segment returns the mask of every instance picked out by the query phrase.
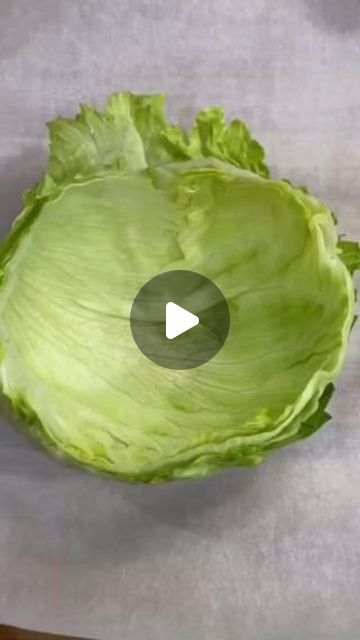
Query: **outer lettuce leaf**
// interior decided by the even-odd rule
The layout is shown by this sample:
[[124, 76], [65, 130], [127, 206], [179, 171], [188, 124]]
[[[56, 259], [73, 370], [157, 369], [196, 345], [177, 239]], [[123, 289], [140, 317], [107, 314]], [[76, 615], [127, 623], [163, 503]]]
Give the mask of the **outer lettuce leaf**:
[[226, 126], [223, 109], [207, 109], [200, 113], [189, 136], [179, 127], [170, 124], [165, 113], [166, 102], [164, 95], [136, 96], [130, 93], [112, 95], [103, 113], [91, 107], [82, 106], [79, 115], [74, 119], [60, 118], [49, 124], [50, 140], [50, 176], [58, 183], [66, 182], [76, 176], [83, 176], [110, 169], [140, 170], [148, 166], [157, 166], [180, 161], [210, 157], [219, 159], [244, 169], [248, 169], [264, 176], [268, 176], [268, 170], [264, 162], [264, 152], [261, 146], [253, 139], [244, 123], [237, 120]]
[[[238, 120], [227, 126], [221, 109], [207, 109], [200, 114], [189, 134], [167, 122], [164, 96], [113, 95], [103, 113], [85, 106], [75, 120], [59, 119], [50, 125], [51, 153], [49, 170], [37, 187], [26, 195], [24, 210], [1, 249], [0, 332], [1, 353], [0, 378], [4, 392], [35, 434], [54, 454], [128, 481], [153, 482], [204, 476], [222, 467], [259, 464], [273, 449], [312, 435], [329, 417], [325, 410], [344, 360], [354, 312], [354, 288], [350, 275], [359, 265], [359, 245], [338, 239], [333, 213], [303, 189], [296, 189], [286, 182], [269, 180], [263, 150]], [[144, 359], [131, 339], [128, 318], [132, 300], [143, 283], [157, 273], [181, 267], [206, 274], [221, 288], [229, 302], [233, 322], [229, 337], [219, 355], [201, 368], [185, 371], [164, 370]]]
[[190, 135], [191, 158], [208, 157], [215, 158], [244, 169], [250, 170], [263, 177], [269, 177], [269, 171], [264, 162], [264, 151], [260, 144], [252, 138], [248, 129], [244, 123], [235, 119], [228, 127], [226, 123], [224, 110], [219, 108], [209, 108], [201, 112], [198, 116], [194, 127]]
[[356, 242], [347, 241], [339, 240], [338, 246], [341, 252], [341, 258], [345, 265], [348, 269], [351, 274], [360, 269], [360, 244]]
[[91, 107], [83, 106], [75, 120], [63, 118], [58, 119], [48, 125], [50, 136], [50, 176], [58, 183], [64, 183], [76, 177], [95, 173], [102, 170], [117, 169], [140, 170], [147, 166], [142, 140], [134, 124], [131, 112], [131, 105], [127, 96], [118, 96], [115, 109], [115, 99], [109, 102], [107, 109], [103, 114]]

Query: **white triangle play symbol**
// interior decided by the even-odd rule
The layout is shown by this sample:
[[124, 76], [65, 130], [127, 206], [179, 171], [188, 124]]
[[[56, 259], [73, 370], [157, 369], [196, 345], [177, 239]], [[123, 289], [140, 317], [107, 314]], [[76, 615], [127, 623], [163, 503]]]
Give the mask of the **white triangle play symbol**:
[[168, 302], [166, 305], [166, 337], [171, 340], [199, 324], [199, 317], [195, 315], [178, 305], [172, 302]]

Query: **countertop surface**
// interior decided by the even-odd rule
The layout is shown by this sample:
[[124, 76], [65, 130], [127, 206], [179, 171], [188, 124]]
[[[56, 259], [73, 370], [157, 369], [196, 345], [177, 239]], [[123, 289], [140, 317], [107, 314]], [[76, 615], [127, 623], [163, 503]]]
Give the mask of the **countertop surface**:
[[[360, 400], [359, 387], [360, 325], [352, 334], [346, 366], [330, 409], [333, 419], [315, 438], [276, 453], [261, 468], [232, 470], [203, 481], [159, 486], [127, 486], [58, 464], [14, 429], [7, 415], [0, 423], [0, 622], [107, 640], [354, 640], [360, 639], [360, 508], [359, 485], [360, 455]], [[170, 115], [188, 127], [198, 109], [210, 105], [225, 106], [230, 117], [241, 116], [264, 145], [274, 174], [306, 185], [339, 214], [341, 231], [360, 240], [360, 5], [358, 0], [251, 0], [186, 0], [102, 0], [2, 0], [0, 4], [0, 171], [1, 235], [21, 208], [21, 194], [37, 180], [47, 161], [47, 135], [44, 123], [59, 115], [74, 115], [79, 101], [100, 104], [114, 91], [168, 92]]]

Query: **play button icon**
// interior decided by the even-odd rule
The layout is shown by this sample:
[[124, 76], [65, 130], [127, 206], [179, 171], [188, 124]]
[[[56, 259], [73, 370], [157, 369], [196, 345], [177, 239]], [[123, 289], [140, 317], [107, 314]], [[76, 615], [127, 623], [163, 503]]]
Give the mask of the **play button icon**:
[[199, 317], [195, 315], [173, 302], [166, 303], [166, 337], [171, 340], [191, 329], [199, 324]]
[[176, 270], [159, 274], [144, 284], [134, 299], [130, 316], [130, 324], [133, 337], [140, 351], [155, 364], [172, 369], [189, 369], [202, 365], [214, 357], [222, 347], [228, 334], [230, 322], [229, 308], [223, 294], [215, 284], [203, 275], [190, 271]]

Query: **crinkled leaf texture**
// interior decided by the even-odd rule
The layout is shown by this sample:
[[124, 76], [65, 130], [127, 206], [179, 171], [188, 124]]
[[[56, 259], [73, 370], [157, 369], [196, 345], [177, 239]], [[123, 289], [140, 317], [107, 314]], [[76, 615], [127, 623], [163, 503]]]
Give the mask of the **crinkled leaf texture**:
[[[229, 466], [258, 464], [274, 449], [312, 434], [329, 418], [325, 410], [343, 363], [354, 315], [354, 287], [351, 274], [360, 266], [359, 244], [338, 239], [333, 213], [304, 189], [296, 189], [287, 181], [271, 180], [262, 149], [240, 120], [227, 125], [222, 109], [204, 109], [189, 133], [167, 122], [164, 96], [136, 96], [128, 93], [111, 96], [104, 113], [85, 106], [74, 120], [61, 118], [49, 124], [51, 148], [49, 171], [25, 199], [25, 208], [1, 248], [0, 336], [2, 356], [0, 374], [3, 391], [26, 421], [29, 429], [57, 455], [131, 482], [153, 482], [200, 477]], [[208, 276], [226, 295], [231, 313], [231, 329], [226, 343], [213, 360], [195, 369], [177, 371], [160, 368], [142, 356], [132, 338], [129, 323], [130, 306], [139, 288], [154, 275], [174, 269], [187, 269]]]

